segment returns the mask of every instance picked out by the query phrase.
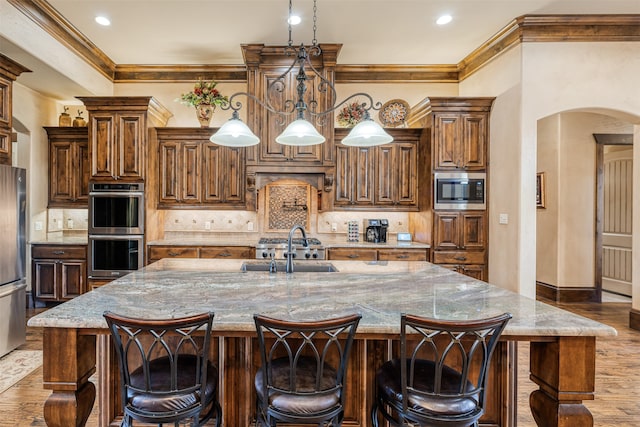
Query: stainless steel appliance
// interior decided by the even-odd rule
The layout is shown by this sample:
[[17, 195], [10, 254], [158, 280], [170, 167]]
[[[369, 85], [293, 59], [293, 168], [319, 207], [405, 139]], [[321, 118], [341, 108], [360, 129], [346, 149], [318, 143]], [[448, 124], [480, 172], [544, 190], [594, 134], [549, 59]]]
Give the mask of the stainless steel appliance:
[[386, 243], [387, 239], [388, 227], [388, 219], [366, 219], [364, 225], [365, 230], [364, 239], [366, 242], [375, 243]]
[[88, 271], [88, 277], [98, 279], [111, 279], [123, 276], [142, 267], [144, 263], [144, 183], [103, 183], [91, 182], [90, 187], [89, 200], [88, 255], [89, 260]]
[[89, 202], [89, 221], [88, 230], [89, 234], [144, 234], [144, 183], [90, 183]]
[[486, 177], [485, 173], [450, 172], [452, 173], [434, 173], [434, 209], [478, 210], [482, 210], [486, 209], [485, 191]]
[[[287, 246], [288, 240], [285, 236], [281, 238], [261, 238], [256, 246], [256, 259], [271, 259], [273, 253], [273, 259], [277, 260], [286, 258]], [[292, 252], [295, 252], [294, 259], [298, 260], [317, 259], [321, 260], [325, 258], [325, 249], [317, 238], [307, 238], [308, 246], [304, 247], [304, 242], [302, 238], [296, 238], [292, 240]]]
[[25, 342], [26, 332], [26, 316], [25, 312], [26, 298], [26, 242], [25, 238], [26, 204], [26, 170], [5, 165], [0, 165], [0, 356], [6, 354]]

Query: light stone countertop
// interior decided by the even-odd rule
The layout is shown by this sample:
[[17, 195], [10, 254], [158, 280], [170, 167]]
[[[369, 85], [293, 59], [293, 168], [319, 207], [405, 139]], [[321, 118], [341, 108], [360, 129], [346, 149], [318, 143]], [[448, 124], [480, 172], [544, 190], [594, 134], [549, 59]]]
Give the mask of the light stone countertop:
[[32, 245], [88, 245], [88, 236], [86, 235], [84, 236], [50, 236], [43, 240], [36, 240], [27, 242]]
[[332, 264], [340, 271], [331, 273], [241, 272], [242, 262], [257, 263], [261, 260], [164, 259], [29, 319], [28, 325], [36, 327], [87, 328], [107, 328], [102, 313], [109, 310], [125, 315], [151, 319], [183, 316], [205, 311], [215, 311], [214, 329], [230, 334], [254, 331], [253, 313], [259, 313], [283, 319], [313, 320], [356, 312], [363, 314], [357, 333], [386, 334], [399, 334], [400, 313], [407, 313], [436, 318], [457, 320], [486, 317], [506, 312], [514, 314], [504, 334], [513, 338], [537, 336], [615, 336], [616, 330], [608, 326], [426, 262], [303, 261], [307, 263]]

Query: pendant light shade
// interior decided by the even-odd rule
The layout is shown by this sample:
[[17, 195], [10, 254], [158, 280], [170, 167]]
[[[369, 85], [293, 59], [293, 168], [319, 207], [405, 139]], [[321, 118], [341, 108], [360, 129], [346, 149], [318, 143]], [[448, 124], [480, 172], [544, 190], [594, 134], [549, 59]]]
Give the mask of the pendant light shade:
[[250, 129], [247, 125], [238, 118], [237, 111], [234, 111], [233, 117], [229, 120], [215, 133], [210, 138], [211, 141], [219, 145], [233, 147], [244, 147], [256, 145], [258, 144], [260, 140]]
[[343, 145], [354, 146], [374, 146], [386, 144], [393, 141], [393, 137], [386, 132], [380, 125], [371, 119], [369, 118], [357, 124], [341, 142]]
[[285, 145], [302, 146], [314, 145], [322, 143], [327, 139], [315, 129], [311, 123], [301, 118], [299, 118], [288, 125], [284, 132], [275, 139], [277, 143]]

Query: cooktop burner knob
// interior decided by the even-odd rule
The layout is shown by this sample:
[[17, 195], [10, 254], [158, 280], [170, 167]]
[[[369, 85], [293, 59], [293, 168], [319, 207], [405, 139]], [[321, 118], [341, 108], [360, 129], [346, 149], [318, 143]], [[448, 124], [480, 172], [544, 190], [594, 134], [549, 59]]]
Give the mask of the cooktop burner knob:
[[317, 249], [313, 251], [312, 257], [315, 259], [317, 259], [319, 255]]
[[305, 258], [309, 259], [311, 257], [311, 253], [309, 252], [305, 252]]
[[267, 251], [263, 251], [261, 255], [262, 255], [263, 258], [267, 258], [268, 257], [268, 253]]

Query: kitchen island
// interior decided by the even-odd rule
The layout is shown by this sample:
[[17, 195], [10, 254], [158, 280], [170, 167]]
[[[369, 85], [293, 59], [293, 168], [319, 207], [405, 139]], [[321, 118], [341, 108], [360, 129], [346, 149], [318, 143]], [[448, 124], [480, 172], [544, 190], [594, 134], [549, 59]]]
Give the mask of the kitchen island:
[[[43, 408], [47, 425], [59, 427], [82, 426], [91, 412], [97, 390], [89, 379], [97, 369], [99, 426], [111, 425], [119, 417], [118, 370], [102, 313], [106, 310], [129, 316], [148, 318], [178, 317], [204, 311], [215, 311], [212, 356], [220, 368], [220, 397], [225, 427], [249, 427], [254, 419], [255, 407], [253, 377], [259, 364], [253, 314], [258, 313], [285, 319], [312, 320], [357, 312], [362, 315], [348, 370], [348, 395], [344, 426], [367, 426], [374, 390], [374, 371], [393, 354], [397, 354], [401, 313], [456, 320], [486, 317], [509, 311], [513, 316], [494, 355], [491, 372], [487, 413], [482, 420], [482, 425], [509, 426], [515, 423], [515, 380], [516, 342], [531, 341], [531, 379], [540, 387], [530, 396], [530, 407], [539, 426], [593, 426], [592, 416], [582, 402], [594, 398], [596, 337], [616, 335], [613, 328], [434, 265], [426, 262], [373, 262], [331, 261], [337, 272], [285, 272], [241, 271], [243, 263], [257, 265], [261, 260], [164, 259], [31, 318], [28, 326], [43, 327], [44, 387], [53, 391]], [[303, 261], [296, 265], [326, 265], [330, 262]]]

